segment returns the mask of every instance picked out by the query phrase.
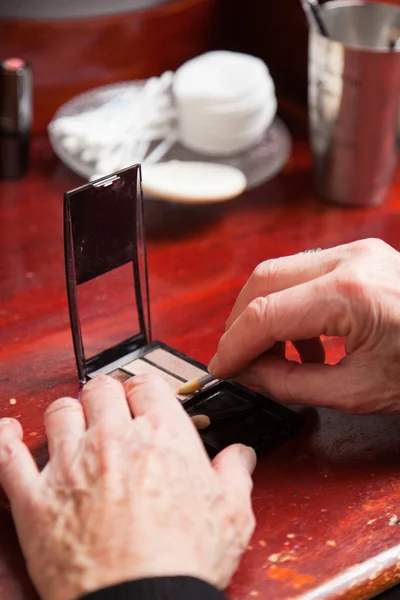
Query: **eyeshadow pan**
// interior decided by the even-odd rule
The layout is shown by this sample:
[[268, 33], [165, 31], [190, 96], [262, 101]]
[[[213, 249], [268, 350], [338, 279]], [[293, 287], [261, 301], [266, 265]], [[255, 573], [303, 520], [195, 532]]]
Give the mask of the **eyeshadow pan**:
[[236, 443], [240, 443], [246, 445], [254, 444], [254, 440], [263, 441], [270, 439], [281, 433], [280, 424], [278, 420], [271, 419], [270, 415], [259, 409], [255, 409], [254, 414], [246, 415], [239, 419], [216, 424], [213, 427], [212, 422], [208, 429], [201, 433], [214, 445], [220, 444], [222, 439], [224, 445], [230, 445]]
[[116, 370], [108, 374], [110, 376], [122, 383], [131, 378], [131, 375], [120, 369], [116, 369]]
[[206, 371], [165, 350], [161, 348], [158, 348], [148, 353], [145, 358], [157, 364], [172, 373], [174, 373], [178, 376], [188, 381], [195, 378], [203, 376], [206, 372]]
[[168, 384], [174, 392], [177, 398], [183, 400], [187, 398], [187, 396], [177, 394], [177, 390], [183, 383], [178, 379], [147, 362], [141, 359], [137, 359], [122, 367], [127, 371], [133, 375], [148, 374], [156, 374], [162, 377]]
[[254, 443], [254, 439], [265, 441], [281, 433], [281, 419], [275, 415], [254, 405], [254, 412], [239, 416], [238, 419], [212, 424], [212, 417], [213, 413], [225, 410], [234, 407], [240, 407], [251, 406], [251, 403], [236, 394], [224, 390], [215, 393], [188, 411], [191, 416], [198, 414], [204, 414], [210, 417], [211, 421], [211, 425], [205, 430], [200, 433], [214, 446], [218, 446], [222, 440], [224, 445], [229, 445], [233, 443], [241, 443], [247, 445]]
[[203, 400], [197, 403], [193, 408], [188, 411], [190, 415], [199, 414], [205, 414], [212, 419], [213, 413], [219, 413], [222, 411], [234, 408], [244, 408], [254, 406], [249, 400], [229, 391], [225, 390], [223, 391], [217, 391], [207, 397]]

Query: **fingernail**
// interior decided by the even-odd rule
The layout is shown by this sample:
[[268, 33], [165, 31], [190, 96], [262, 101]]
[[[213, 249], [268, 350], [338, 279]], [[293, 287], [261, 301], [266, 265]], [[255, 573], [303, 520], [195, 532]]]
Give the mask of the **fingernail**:
[[218, 357], [216, 353], [212, 358], [209, 363], [208, 369], [211, 374], [213, 375], [218, 366]]
[[254, 449], [248, 446], [243, 445], [241, 449], [241, 456], [249, 473], [251, 474], [254, 472], [257, 462], [257, 457], [255, 452]]
[[11, 423], [11, 419], [6, 417], [5, 418], [1, 418], [0, 421], [0, 426], [9, 425], [7, 424]]

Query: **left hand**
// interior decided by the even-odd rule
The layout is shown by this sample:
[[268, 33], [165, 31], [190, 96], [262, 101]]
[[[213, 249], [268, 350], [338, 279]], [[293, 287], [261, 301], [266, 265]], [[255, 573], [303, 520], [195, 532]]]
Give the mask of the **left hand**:
[[14, 419], [0, 419], [0, 482], [9, 498], [20, 542], [31, 578], [43, 600], [74, 600], [85, 593], [124, 581], [157, 576], [189, 575], [202, 579], [220, 588], [226, 587], [236, 569], [254, 528], [254, 519], [250, 500], [252, 484], [250, 474], [256, 465], [253, 449], [238, 445], [227, 448], [211, 463], [192, 422], [165, 382], [157, 377], [139, 376], [125, 382], [125, 387], [110, 377], [98, 377], [87, 384], [82, 391], [82, 404], [72, 398], [59, 399], [47, 409], [45, 421], [49, 444], [50, 459], [43, 471], [39, 472], [28, 449], [22, 441], [22, 428]]

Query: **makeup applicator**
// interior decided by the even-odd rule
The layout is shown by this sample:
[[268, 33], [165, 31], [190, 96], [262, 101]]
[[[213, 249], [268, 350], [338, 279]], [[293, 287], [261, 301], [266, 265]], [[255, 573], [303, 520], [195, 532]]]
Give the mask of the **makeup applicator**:
[[193, 379], [187, 382], [181, 386], [178, 390], [178, 394], [184, 394], [184, 395], [193, 393], [193, 392], [201, 390], [204, 386], [216, 379], [210, 374], [208, 374], [201, 377]]
[[214, 424], [225, 422], [231, 420], [237, 419], [252, 413], [256, 409], [251, 405], [241, 406], [215, 412], [209, 415], [201, 414], [192, 416], [191, 419], [197, 430], [203, 430]]

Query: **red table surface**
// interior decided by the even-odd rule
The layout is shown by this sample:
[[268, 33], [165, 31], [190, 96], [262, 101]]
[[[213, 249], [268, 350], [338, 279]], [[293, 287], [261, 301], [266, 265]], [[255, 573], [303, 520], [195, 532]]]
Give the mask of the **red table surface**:
[[[230, 599], [261, 598], [285, 599], [368, 598], [400, 579], [400, 479], [400, 420], [394, 417], [345, 415], [331, 410], [310, 410], [304, 432], [260, 459], [256, 472], [253, 498], [258, 527], [228, 592]], [[206, 363], [213, 354], [236, 295], [256, 265], [267, 258], [290, 254], [309, 248], [332, 246], [361, 238], [379, 237], [400, 249], [400, 181], [399, 173], [385, 205], [376, 209], [346, 209], [320, 201], [313, 192], [310, 156], [306, 142], [295, 140], [292, 156], [284, 172], [271, 182], [229, 203], [211, 206], [185, 206], [152, 201], [146, 202], [146, 221], [153, 336]], [[26, 441], [41, 464], [47, 459], [42, 412], [57, 397], [76, 394], [77, 386], [66, 299], [63, 258], [62, 212], [63, 192], [83, 183], [55, 159], [44, 134], [33, 139], [31, 170], [22, 181], [0, 183], [0, 416], [18, 417], [24, 428]], [[1, 510], [0, 545], [0, 600], [26, 600], [36, 597], [26, 573], [9, 512]], [[110, 318], [100, 308], [91, 321], [98, 336], [126, 329], [125, 307]], [[330, 362], [342, 355], [340, 340], [326, 340]]]

